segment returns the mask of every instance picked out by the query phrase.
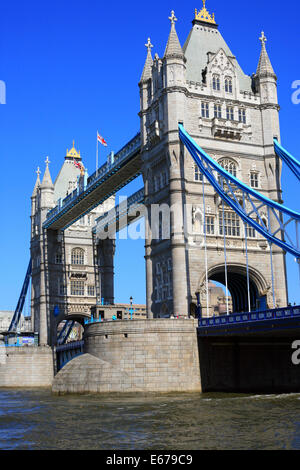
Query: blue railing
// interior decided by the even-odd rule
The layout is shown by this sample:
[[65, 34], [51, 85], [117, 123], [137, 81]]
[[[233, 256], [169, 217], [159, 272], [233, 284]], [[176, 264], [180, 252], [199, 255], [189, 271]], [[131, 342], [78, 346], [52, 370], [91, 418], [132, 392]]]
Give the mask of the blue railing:
[[277, 309], [262, 311], [234, 314], [199, 319], [199, 328], [206, 328], [234, 325], [232, 324], [248, 323], [276, 319], [281, 319], [295, 317], [300, 317], [300, 306], [292, 306], [294, 307], [277, 308]]
[[113, 162], [111, 161], [106, 163], [101, 167], [92, 175], [88, 178], [86, 186], [81, 188], [81, 190], [78, 188], [76, 189], [62, 201], [60, 205], [57, 206], [48, 212], [47, 216], [46, 225], [56, 216], [61, 212], [65, 213], [68, 208], [74, 204], [74, 202], [81, 194], [86, 192], [89, 193], [94, 189], [93, 186], [97, 187], [99, 185], [96, 183], [102, 183], [103, 178], [112, 172], [115, 173], [124, 162], [135, 152], [141, 147], [141, 143], [140, 134], [137, 134], [134, 138], [119, 151], [114, 157]]

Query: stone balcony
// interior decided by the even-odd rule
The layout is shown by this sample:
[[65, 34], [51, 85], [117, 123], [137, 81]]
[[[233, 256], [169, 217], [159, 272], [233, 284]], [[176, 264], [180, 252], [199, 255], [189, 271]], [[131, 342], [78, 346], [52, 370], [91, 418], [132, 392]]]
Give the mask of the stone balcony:
[[252, 133], [250, 125], [237, 121], [233, 120], [229, 120], [222, 118], [214, 118], [212, 121], [212, 136], [216, 137], [235, 140], [241, 140], [243, 134], [248, 133], [246, 134]]

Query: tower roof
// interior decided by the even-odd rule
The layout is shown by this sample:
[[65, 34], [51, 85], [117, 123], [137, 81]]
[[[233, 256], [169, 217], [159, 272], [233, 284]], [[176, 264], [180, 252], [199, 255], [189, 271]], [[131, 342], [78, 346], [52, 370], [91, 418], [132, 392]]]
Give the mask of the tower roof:
[[178, 57], [183, 59], [184, 58], [184, 54], [181, 47], [177, 34], [175, 27], [175, 23], [177, 19], [173, 10], [171, 13], [171, 17], [169, 17], [169, 18], [171, 22], [171, 29], [167, 44], [164, 55], [164, 58], [173, 57]]
[[271, 75], [276, 76], [270, 60], [267, 52], [265, 44], [267, 40], [265, 36], [264, 31], [259, 39], [260, 39], [262, 46], [260, 57], [258, 65], [256, 74], [261, 76], [262, 75]]
[[37, 190], [41, 183], [40, 180], [40, 176], [41, 172], [39, 166], [36, 172], [37, 173], [37, 177], [36, 181], [32, 195], [32, 197], [35, 197], [37, 193]]
[[205, 10], [202, 10], [196, 14], [191, 31], [182, 49], [186, 59], [186, 76], [187, 80], [195, 82], [202, 83], [202, 73], [208, 65], [211, 54], [217, 54], [221, 48], [225, 53], [228, 56], [235, 67], [241, 90], [243, 91], [252, 92], [252, 78], [244, 73], [234, 55], [231, 51], [221, 34], [214, 20], [214, 16], [210, 16], [211, 20], [202, 12]]
[[152, 55], [151, 50], [154, 47], [152, 46], [150, 38], [148, 38], [148, 42], [144, 45], [147, 47], [147, 56], [143, 71], [141, 78], [141, 81], [147, 81], [150, 77], [151, 79], [151, 71], [153, 63]]
[[50, 162], [48, 157], [47, 156], [46, 163], [46, 167], [43, 179], [41, 186], [41, 189], [45, 189], [48, 188], [52, 189], [54, 188], [51, 177], [49, 169], [49, 164]]

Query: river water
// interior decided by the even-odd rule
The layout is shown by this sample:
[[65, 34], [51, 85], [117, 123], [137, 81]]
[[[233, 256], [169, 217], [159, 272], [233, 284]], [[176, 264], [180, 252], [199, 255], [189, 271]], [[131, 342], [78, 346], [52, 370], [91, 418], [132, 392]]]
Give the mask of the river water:
[[256, 395], [200, 394], [185, 394], [118, 396], [53, 396], [49, 390], [32, 389], [28, 390], [1, 390], [0, 391], [0, 449], [43, 450], [59, 449], [106, 450], [175, 450], [250, 449], [300, 449], [300, 394], [260, 396]]

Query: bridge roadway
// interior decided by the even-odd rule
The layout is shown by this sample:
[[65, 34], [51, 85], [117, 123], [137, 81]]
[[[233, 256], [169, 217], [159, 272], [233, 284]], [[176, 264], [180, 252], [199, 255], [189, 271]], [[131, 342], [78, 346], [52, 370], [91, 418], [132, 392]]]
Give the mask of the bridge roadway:
[[68, 196], [47, 214], [47, 218], [43, 226], [45, 229], [58, 230], [65, 230], [100, 204], [102, 203], [141, 174], [141, 169], [142, 163], [140, 153], [141, 142], [139, 133], [134, 138], [123, 147], [114, 157], [113, 162], [108, 162], [96, 171], [87, 181], [87, 185], [81, 190], [78, 188]]
[[254, 335], [271, 336], [275, 334], [278, 336], [290, 336], [296, 332], [300, 337], [300, 306], [287, 307], [270, 310], [247, 313], [243, 313], [220, 316], [209, 318], [199, 318], [198, 336], [203, 338], [208, 337], [249, 336]]

